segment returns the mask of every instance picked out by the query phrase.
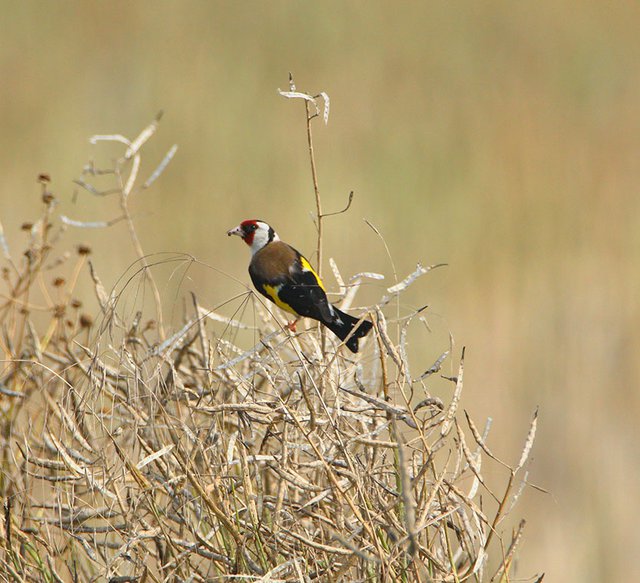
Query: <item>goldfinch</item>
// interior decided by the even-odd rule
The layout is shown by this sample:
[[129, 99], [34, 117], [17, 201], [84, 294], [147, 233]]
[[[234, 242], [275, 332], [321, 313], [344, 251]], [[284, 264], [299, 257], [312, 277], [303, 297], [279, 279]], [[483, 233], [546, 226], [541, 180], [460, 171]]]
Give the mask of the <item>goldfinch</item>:
[[[291, 246], [281, 241], [272, 227], [260, 220], [246, 220], [226, 233], [230, 235], [239, 235], [251, 249], [252, 257], [249, 267], [249, 274], [256, 289], [263, 295], [282, 309], [299, 317], [308, 317], [319, 321], [344, 342], [358, 322], [357, 318], [343, 312], [329, 303], [323, 283], [306, 258]], [[372, 323], [366, 320], [361, 322], [345, 344], [354, 353], [358, 352], [358, 340], [366, 335], [372, 328]]]

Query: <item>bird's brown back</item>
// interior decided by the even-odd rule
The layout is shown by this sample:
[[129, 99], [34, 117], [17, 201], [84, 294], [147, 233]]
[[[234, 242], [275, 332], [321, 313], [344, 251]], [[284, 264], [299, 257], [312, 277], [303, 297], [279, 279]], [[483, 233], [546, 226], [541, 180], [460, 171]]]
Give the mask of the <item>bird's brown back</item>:
[[298, 253], [289, 245], [281, 241], [276, 241], [268, 244], [257, 252], [256, 252], [251, 261], [249, 268], [250, 273], [265, 281], [273, 281], [290, 275], [289, 268], [297, 261]]

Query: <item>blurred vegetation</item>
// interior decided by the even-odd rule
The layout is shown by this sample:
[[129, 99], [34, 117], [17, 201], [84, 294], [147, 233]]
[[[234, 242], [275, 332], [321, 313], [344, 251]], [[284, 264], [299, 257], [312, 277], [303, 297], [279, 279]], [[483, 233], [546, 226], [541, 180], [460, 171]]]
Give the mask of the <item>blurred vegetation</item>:
[[[0, 24], [1, 218], [11, 248], [22, 248], [21, 223], [40, 205], [36, 174], [49, 171], [63, 213], [80, 220], [110, 219], [119, 212], [72, 185], [90, 153], [86, 138], [95, 133], [137, 134], [161, 108], [165, 113], [158, 138], [149, 147], [159, 160], [174, 142], [179, 152], [160, 182], [131, 203], [145, 252], [184, 251], [246, 283], [246, 251], [228, 243], [224, 232], [243, 218], [260, 217], [272, 223], [283, 237], [310, 256], [314, 248], [313, 197], [301, 120], [304, 110], [276, 95], [293, 70], [300, 90], [329, 92], [333, 104], [329, 126], [315, 129], [316, 151], [325, 211], [342, 209], [350, 189], [356, 192], [350, 212], [326, 221], [325, 257], [335, 257], [343, 272], [379, 271], [392, 283], [394, 273], [380, 240], [361, 219], [367, 217], [384, 235], [400, 277], [422, 263], [448, 262], [449, 267], [407, 291], [405, 310], [428, 303], [432, 334], [411, 349], [425, 361], [435, 355], [450, 331], [467, 348], [467, 405], [476, 417], [493, 414], [507, 455], [535, 405], [540, 405], [540, 440], [534, 450], [533, 480], [551, 491], [551, 496], [527, 492], [522, 501], [531, 518], [520, 560], [523, 573], [545, 566], [550, 581], [635, 580], [640, 568], [629, 560], [638, 544], [637, 513], [628, 506], [640, 487], [637, 459], [640, 366], [639, 291], [640, 77], [639, 6], [630, 2], [587, 3], [545, 1], [534, 3], [291, 3], [81, 3], [4, 2]], [[134, 257], [122, 223], [105, 230], [76, 232], [95, 249], [93, 258], [107, 287], [113, 284]], [[211, 304], [243, 290], [234, 280], [203, 269], [181, 284]], [[385, 281], [366, 299], [377, 300]]]

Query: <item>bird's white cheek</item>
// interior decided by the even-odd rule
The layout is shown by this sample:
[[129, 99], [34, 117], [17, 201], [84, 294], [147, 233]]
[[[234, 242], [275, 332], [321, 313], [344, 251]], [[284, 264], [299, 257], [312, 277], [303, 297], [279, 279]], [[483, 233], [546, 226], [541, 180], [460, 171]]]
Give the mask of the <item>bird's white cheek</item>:
[[258, 230], [254, 233], [253, 240], [251, 246], [252, 252], [254, 254], [265, 246], [268, 242], [268, 234], [262, 230]]

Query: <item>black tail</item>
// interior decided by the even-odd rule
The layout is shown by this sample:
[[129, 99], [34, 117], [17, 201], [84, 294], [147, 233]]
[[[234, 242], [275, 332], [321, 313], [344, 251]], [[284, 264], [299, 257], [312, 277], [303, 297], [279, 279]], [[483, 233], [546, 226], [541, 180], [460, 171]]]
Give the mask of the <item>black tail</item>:
[[[325, 326], [331, 330], [340, 340], [344, 341], [349, 335], [356, 324], [358, 323], [359, 319], [345, 313], [334, 307], [335, 319], [331, 322], [323, 322]], [[345, 344], [354, 353], [358, 353], [358, 339], [368, 334], [373, 326], [371, 322], [363, 320]]]

